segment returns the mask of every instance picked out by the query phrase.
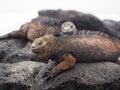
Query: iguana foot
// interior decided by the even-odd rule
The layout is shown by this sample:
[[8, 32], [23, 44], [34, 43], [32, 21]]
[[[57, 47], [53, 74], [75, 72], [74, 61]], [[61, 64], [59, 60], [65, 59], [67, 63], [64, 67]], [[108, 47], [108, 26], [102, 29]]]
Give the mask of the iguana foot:
[[55, 68], [51, 68], [49, 69], [47, 70], [49, 71], [44, 72], [42, 77], [40, 78], [45, 78], [45, 80], [49, 80], [53, 78], [58, 74], [61, 73]]

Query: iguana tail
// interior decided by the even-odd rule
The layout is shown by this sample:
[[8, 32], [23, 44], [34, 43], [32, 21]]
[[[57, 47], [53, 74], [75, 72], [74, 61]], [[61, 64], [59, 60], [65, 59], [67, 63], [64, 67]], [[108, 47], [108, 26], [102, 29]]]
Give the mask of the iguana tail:
[[7, 34], [6, 34], [2, 36], [0, 36], [0, 40], [2, 40], [6, 39], [11, 38], [11, 34], [9, 33]]

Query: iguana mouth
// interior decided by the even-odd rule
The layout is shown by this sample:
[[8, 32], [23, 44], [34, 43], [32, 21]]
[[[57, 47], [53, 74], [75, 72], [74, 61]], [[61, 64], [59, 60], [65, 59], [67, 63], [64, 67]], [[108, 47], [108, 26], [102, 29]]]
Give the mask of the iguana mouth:
[[35, 53], [42, 51], [42, 47], [41, 46], [37, 47], [31, 46], [31, 51]]
[[34, 43], [31, 47], [31, 50], [35, 52], [38, 51], [42, 50], [46, 44], [46, 42], [43, 42], [38, 45], [34, 45]]

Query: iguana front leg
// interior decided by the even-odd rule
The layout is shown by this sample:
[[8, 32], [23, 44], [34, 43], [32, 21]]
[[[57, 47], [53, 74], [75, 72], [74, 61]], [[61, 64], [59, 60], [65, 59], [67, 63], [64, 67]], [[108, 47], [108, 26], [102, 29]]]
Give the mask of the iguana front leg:
[[68, 54], [65, 54], [61, 57], [63, 57], [63, 61], [53, 68], [48, 71], [50, 72], [45, 72], [43, 76], [44, 77], [48, 78], [47, 79], [47, 80], [54, 77], [60, 73], [65, 71], [71, 68], [75, 65], [76, 61], [76, 60], [71, 54], [67, 53]]
[[62, 72], [68, 69], [69, 69], [75, 65], [76, 61], [76, 60], [71, 54], [67, 53], [68, 54], [65, 54], [61, 57], [63, 57], [63, 61], [56, 66], [55, 69], [60, 72]]

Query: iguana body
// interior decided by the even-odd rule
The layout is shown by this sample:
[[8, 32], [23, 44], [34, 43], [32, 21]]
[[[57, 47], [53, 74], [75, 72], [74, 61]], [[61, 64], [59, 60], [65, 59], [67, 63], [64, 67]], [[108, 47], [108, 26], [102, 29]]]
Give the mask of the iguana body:
[[[13, 38], [25, 38], [32, 41], [35, 39], [45, 35], [46, 33], [61, 34], [59, 33], [64, 34], [66, 34], [73, 33], [76, 29], [75, 25], [71, 22], [67, 21], [65, 22], [60, 26], [53, 26], [41, 23], [42, 22], [38, 22], [34, 23], [36, 22], [27, 23], [22, 26], [21, 26], [20, 30], [14, 31], [0, 37], [0, 39]], [[71, 27], [72, 26], [74, 27]]]
[[66, 36], [68, 35], [56, 36], [58, 37], [51, 35], [47, 35], [43, 37], [36, 39], [33, 43], [31, 47], [32, 51], [37, 54], [39, 54], [45, 57], [55, 60], [58, 64], [52, 71], [55, 74], [66, 70], [74, 66], [76, 62], [85, 62], [89, 63], [94, 62], [100, 62], [105, 61], [118, 62], [116, 63], [120, 64], [119, 55], [120, 57], [120, 41], [114, 38], [110, 37], [106, 34], [99, 32], [81, 31], [83, 32], [78, 33], [76, 33], [80, 35]]

